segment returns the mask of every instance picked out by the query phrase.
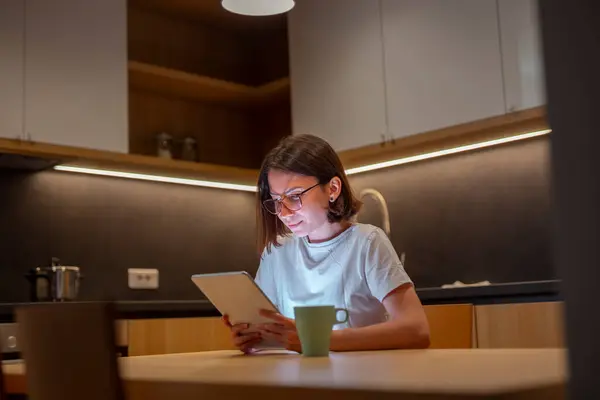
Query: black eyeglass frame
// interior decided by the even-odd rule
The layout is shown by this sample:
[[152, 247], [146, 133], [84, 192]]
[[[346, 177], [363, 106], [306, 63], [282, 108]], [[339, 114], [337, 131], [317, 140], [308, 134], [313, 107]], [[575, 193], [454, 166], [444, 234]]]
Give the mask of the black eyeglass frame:
[[[302, 196], [317, 186], [321, 185], [321, 183], [316, 183], [316, 184], [298, 193], [293, 194], [288, 196], [284, 195], [279, 199], [267, 199], [262, 202], [263, 206], [268, 213], [275, 215], [279, 215], [284, 206], [289, 210], [293, 212], [298, 211], [303, 207]], [[296, 209], [292, 209], [283, 203], [286, 198], [293, 197], [297, 196], [300, 203], [300, 206]], [[275, 212], [271, 211], [266, 203], [273, 204], [273, 209]], [[279, 204], [279, 211], [277, 211], [278, 207]]]

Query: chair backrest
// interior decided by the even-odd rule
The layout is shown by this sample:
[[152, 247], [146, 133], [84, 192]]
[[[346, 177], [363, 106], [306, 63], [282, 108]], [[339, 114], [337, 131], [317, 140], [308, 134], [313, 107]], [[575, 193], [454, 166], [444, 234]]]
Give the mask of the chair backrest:
[[124, 396], [117, 363], [117, 351], [115, 340], [114, 315], [112, 305], [108, 303], [76, 303], [32, 304], [19, 307], [15, 310], [23, 358], [25, 362], [28, 397], [37, 400], [122, 400]]
[[431, 348], [443, 349], [456, 348], [469, 348], [476, 347], [474, 332], [474, 326], [473, 319], [474, 309], [472, 304], [457, 304], [455, 305], [430, 305], [424, 307], [430, 326]]
[[7, 395], [6, 395], [4, 378], [3, 374], [2, 361], [2, 355], [0, 352], [0, 400], [5, 400], [7, 399]]

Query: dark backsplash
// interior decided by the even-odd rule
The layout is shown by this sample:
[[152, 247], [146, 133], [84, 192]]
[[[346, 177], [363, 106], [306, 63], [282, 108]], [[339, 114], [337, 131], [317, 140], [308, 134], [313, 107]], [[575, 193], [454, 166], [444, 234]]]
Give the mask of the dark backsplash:
[[[49, 264], [52, 256], [58, 257], [66, 265], [79, 265], [84, 275], [81, 288], [81, 299], [110, 299], [131, 300], [204, 298], [189, 279], [192, 273], [243, 270], [255, 272], [258, 260], [255, 250], [254, 193], [212, 189], [82, 175], [52, 171], [33, 173], [0, 172], [0, 238], [0, 302], [28, 300], [28, 285], [23, 275], [31, 267]], [[130, 290], [127, 286], [127, 268], [159, 268], [160, 288], [156, 291]]]
[[[153, 300], [164, 299], [197, 299], [203, 297], [190, 281], [190, 274], [202, 272], [245, 270], [255, 274], [258, 263], [255, 247], [254, 194], [250, 193], [80, 175], [51, 171], [33, 173], [0, 170], [0, 302], [28, 301], [28, 285], [24, 275], [29, 268], [48, 264], [53, 256], [68, 264], [81, 266], [84, 276], [81, 292], [81, 299]], [[419, 287], [437, 286], [459, 280], [466, 282], [485, 280], [500, 282], [553, 279], [555, 275], [552, 263], [550, 236], [551, 231], [547, 139], [537, 139], [487, 150], [427, 161], [350, 177], [356, 192], [368, 187], [378, 189], [387, 200], [391, 218], [391, 239], [399, 253], [406, 252], [406, 269]], [[131, 290], [127, 288], [127, 268], [159, 268], [161, 288], [156, 291]]]
[[[381, 192], [387, 201], [391, 220], [391, 239], [398, 253], [406, 252], [405, 267], [419, 287], [438, 286], [458, 280], [467, 283], [489, 280], [493, 283], [556, 279], [552, 258], [549, 159], [549, 142], [545, 137], [484, 150], [426, 161], [350, 177], [356, 193], [365, 188], [373, 188]], [[367, 206], [373, 207], [373, 201], [368, 201]]]

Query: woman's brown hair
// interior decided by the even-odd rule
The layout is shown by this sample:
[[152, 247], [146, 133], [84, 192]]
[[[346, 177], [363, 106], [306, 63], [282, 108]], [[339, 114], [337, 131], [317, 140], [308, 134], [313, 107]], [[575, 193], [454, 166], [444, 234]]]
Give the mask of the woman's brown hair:
[[327, 217], [331, 223], [349, 220], [358, 213], [361, 203], [353, 193], [341, 162], [337, 154], [325, 140], [312, 135], [292, 135], [286, 137], [273, 149], [269, 152], [263, 161], [258, 180], [257, 208], [258, 244], [258, 249], [261, 254], [265, 249], [270, 253], [272, 245], [279, 247], [278, 236], [287, 236], [290, 232], [277, 216], [270, 213], [263, 206], [264, 201], [271, 198], [268, 176], [269, 170], [279, 170], [303, 175], [316, 177], [320, 185], [327, 184], [333, 177], [338, 177], [342, 183], [341, 192], [337, 199], [330, 206]]

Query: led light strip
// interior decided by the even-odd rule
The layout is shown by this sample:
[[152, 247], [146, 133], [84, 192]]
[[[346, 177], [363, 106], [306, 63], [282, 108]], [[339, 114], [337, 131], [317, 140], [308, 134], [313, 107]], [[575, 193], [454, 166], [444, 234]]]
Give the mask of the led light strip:
[[478, 143], [451, 148], [413, 156], [406, 157], [388, 161], [349, 169], [345, 171], [347, 175], [349, 175], [386, 168], [423, 160], [449, 155], [469, 151], [493, 146], [506, 143], [537, 137], [550, 133], [551, 129], [546, 129], [503, 138], [486, 141]]
[[200, 180], [189, 179], [169, 177], [153, 175], [132, 173], [108, 170], [96, 169], [62, 165], [58, 165], [54, 167], [55, 170], [88, 174], [141, 180], [180, 184], [187, 185], [234, 190], [256, 192], [257, 190], [256, 186], [219, 182]]
[[[423, 154], [401, 158], [384, 162], [353, 168], [346, 170], [346, 174], [349, 175], [391, 167], [423, 160], [469, 151], [517, 141], [541, 136], [550, 133], [551, 129], [546, 129], [488, 141], [441, 150]], [[106, 176], [179, 184], [204, 187], [253, 192], [257, 192], [257, 187], [252, 185], [247, 185], [210, 181], [179, 178], [145, 174], [132, 173], [108, 170], [87, 168], [64, 165], [59, 165], [54, 167], [55, 170], [88, 174]]]

